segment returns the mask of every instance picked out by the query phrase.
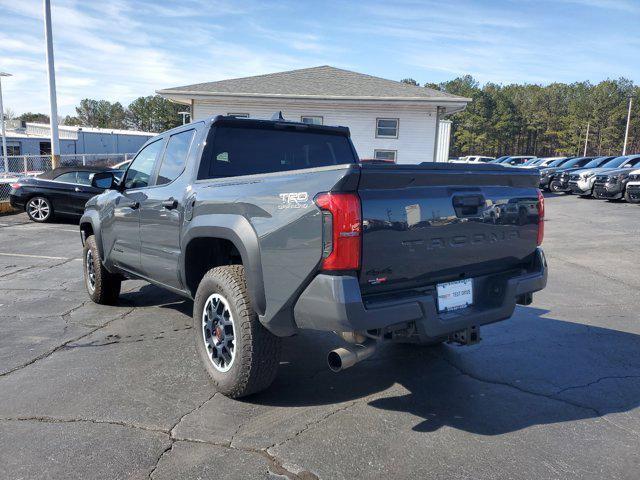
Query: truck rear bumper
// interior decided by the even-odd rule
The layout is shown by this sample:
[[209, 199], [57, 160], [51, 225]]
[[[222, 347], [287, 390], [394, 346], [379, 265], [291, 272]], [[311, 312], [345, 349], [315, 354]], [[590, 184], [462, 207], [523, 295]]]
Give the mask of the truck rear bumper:
[[301, 295], [294, 308], [295, 321], [299, 328], [327, 331], [361, 331], [383, 328], [402, 323], [415, 323], [419, 334], [429, 337], [441, 337], [472, 326], [479, 326], [507, 319], [513, 314], [517, 298], [544, 289], [547, 281], [547, 263], [542, 249], [538, 249], [531, 270], [479, 277], [474, 278], [474, 305], [454, 312], [438, 312], [435, 288], [428, 289], [413, 296], [390, 300], [365, 302], [361, 296], [358, 280], [355, 276], [334, 276], [322, 274], [316, 276]]

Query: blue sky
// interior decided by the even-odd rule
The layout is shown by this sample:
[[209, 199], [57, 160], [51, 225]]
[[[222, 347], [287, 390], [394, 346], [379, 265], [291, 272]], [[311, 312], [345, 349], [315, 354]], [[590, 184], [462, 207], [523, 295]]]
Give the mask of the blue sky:
[[[622, 76], [640, 81], [640, 0], [538, 0], [376, 1], [258, 1], [254, 2], [191, 0], [168, 2], [148, 0], [52, 0], [59, 111], [62, 115], [74, 113], [74, 107], [83, 97], [98, 98], [124, 103], [162, 88], [327, 64], [392, 79], [412, 77], [421, 83], [443, 81], [468, 72], [482, 82], [513, 83], [544, 83], [589, 80], [593, 82]], [[15, 75], [3, 81], [5, 107], [17, 113], [48, 110], [41, 0], [0, 0], [0, 70]]]

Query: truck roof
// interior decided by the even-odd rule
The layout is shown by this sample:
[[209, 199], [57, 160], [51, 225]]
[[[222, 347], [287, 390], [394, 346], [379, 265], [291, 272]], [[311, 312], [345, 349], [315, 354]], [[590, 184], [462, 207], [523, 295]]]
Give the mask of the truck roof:
[[298, 130], [318, 131], [324, 133], [332, 133], [346, 136], [350, 136], [350, 132], [348, 127], [310, 124], [283, 119], [279, 120], [273, 120], [249, 118], [240, 118], [233, 116], [216, 115], [208, 118], [204, 120], [212, 126], [223, 125], [241, 126], [253, 128], [290, 128]]

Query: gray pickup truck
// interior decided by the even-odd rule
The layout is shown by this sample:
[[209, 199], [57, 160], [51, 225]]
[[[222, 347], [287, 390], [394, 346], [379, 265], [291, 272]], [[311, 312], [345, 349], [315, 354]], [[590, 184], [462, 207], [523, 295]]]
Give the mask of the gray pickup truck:
[[219, 116], [170, 130], [146, 142], [120, 181], [109, 172], [95, 174], [92, 185], [107, 190], [89, 201], [80, 222], [86, 288], [94, 303], [116, 303], [124, 279], [141, 279], [192, 299], [195, 345], [216, 387], [227, 396], [240, 397], [267, 388], [274, 379], [279, 363], [281, 337], [294, 335], [301, 329], [337, 332], [336, 349], [328, 353], [328, 364], [336, 372], [372, 355], [382, 340], [432, 345], [445, 341], [468, 344], [480, 341], [479, 326], [509, 318], [517, 304], [530, 304], [533, 293], [546, 286], [547, 268], [542, 248], [544, 206], [536, 172], [489, 164], [475, 165], [432, 163], [409, 165], [360, 163], [347, 128], [304, 124], [278, 120], [253, 120]]

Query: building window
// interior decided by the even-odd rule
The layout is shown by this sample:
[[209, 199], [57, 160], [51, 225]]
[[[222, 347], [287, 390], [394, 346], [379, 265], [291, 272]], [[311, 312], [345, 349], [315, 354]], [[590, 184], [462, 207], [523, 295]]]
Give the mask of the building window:
[[397, 151], [395, 150], [375, 150], [374, 153], [374, 159], [377, 160], [396, 162], [397, 158]]
[[238, 118], [248, 118], [251, 116], [247, 113], [228, 113], [227, 116]]
[[51, 142], [40, 142], [39, 145], [40, 155], [51, 155]]
[[321, 116], [301, 116], [301, 122], [307, 124], [319, 125], [323, 125], [323, 117]]
[[377, 118], [376, 123], [376, 137], [381, 138], [398, 138], [399, 123], [399, 119], [395, 118]]
[[7, 145], [7, 155], [10, 156], [17, 156], [21, 155], [21, 149], [20, 145]]

